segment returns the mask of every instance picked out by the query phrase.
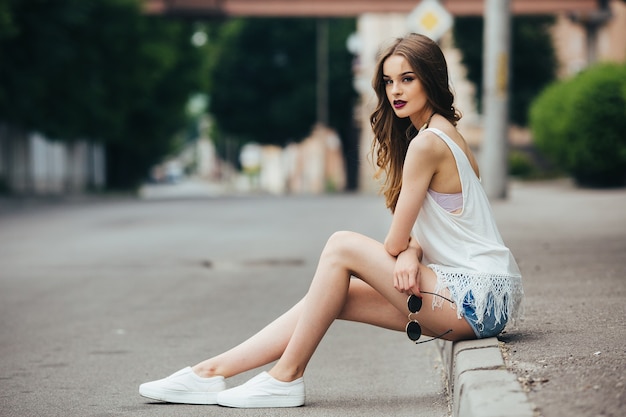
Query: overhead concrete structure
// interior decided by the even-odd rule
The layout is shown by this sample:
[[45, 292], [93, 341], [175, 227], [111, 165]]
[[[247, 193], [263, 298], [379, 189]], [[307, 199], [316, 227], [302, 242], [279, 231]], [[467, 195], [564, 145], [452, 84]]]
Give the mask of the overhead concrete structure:
[[[282, 0], [144, 0], [144, 11], [151, 14], [186, 15], [213, 17], [227, 16], [272, 17], [354, 17], [366, 13], [409, 13], [420, 1], [418, 0]], [[598, 5], [597, 0], [511, 0], [511, 13], [516, 14], [554, 14], [563, 12], [590, 13], [597, 10]], [[484, 11], [484, 0], [440, 0], [441, 4], [453, 15], [482, 15]]]

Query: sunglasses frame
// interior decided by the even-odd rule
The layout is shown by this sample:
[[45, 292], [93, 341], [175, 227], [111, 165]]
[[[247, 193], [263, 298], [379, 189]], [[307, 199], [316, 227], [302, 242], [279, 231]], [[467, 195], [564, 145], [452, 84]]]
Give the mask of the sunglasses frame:
[[[438, 339], [440, 339], [447, 334], [454, 330], [450, 329], [439, 335], [427, 340], [419, 341], [422, 334], [422, 328], [419, 322], [410, 316], [419, 312], [422, 306], [422, 298], [411, 293], [407, 300], [407, 306], [409, 311], [408, 318], [409, 321], [405, 327], [405, 331], [408, 338], [416, 344], [420, 344], [432, 341]], [[454, 304], [454, 301], [442, 295], [425, 291], [419, 292], [422, 293], [440, 297], [449, 302]], [[418, 334], [417, 338], [414, 334]]]

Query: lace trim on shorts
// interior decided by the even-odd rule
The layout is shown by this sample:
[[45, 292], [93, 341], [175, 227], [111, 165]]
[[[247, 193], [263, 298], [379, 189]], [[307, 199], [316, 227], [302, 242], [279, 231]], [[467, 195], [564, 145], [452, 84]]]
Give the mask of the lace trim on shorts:
[[[519, 320], [522, 314], [522, 306], [523, 292], [521, 276], [464, 271], [455, 268], [451, 268], [436, 264], [431, 264], [427, 266], [437, 274], [437, 284], [434, 292], [441, 295], [447, 289], [455, 303], [458, 317], [461, 318], [463, 314], [463, 302], [467, 295], [471, 293], [477, 318], [477, 324], [482, 324], [486, 312], [495, 316], [496, 323]], [[439, 297], [433, 297], [433, 308], [442, 306], [443, 300]]]

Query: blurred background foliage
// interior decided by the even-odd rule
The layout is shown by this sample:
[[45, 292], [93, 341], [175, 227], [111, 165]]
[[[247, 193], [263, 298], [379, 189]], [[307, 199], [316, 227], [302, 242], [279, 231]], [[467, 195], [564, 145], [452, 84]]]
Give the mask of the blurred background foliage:
[[555, 82], [542, 92], [532, 105], [530, 113], [530, 123], [535, 143], [539, 149], [576, 181], [580, 186], [600, 187], [626, 186], [626, 65], [610, 64], [599, 64], [585, 70], [572, 78]]
[[[277, 19], [267, 18], [263, 19], [236, 19], [224, 23], [218, 32], [217, 45], [210, 74], [212, 79], [210, 109], [221, 132], [266, 144], [284, 145], [292, 141], [298, 141], [307, 136], [316, 121], [316, 19]], [[329, 23], [329, 124], [340, 131], [344, 124], [351, 121], [352, 105], [356, 95], [352, 87], [351, 57], [345, 46], [346, 38], [355, 30], [354, 19], [331, 19]]]
[[[283, 145], [307, 137], [315, 123], [316, 71], [316, 19], [244, 19], [196, 21], [142, 15], [138, 0], [0, 0], [0, 121], [22, 129], [39, 132], [54, 140], [65, 141], [87, 139], [105, 144], [107, 157], [107, 186], [111, 188], [132, 188], [146, 177], [150, 167], [181, 144], [182, 131], [197, 128], [185, 108], [190, 97], [202, 94], [206, 95], [215, 121], [213, 135], [220, 151], [230, 144], [232, 163], [240, 145], [248, 141]], [[352, 88], [351, 57], [345, 48], [345, 40], [355, 27], [355, 19], [340, 19], [329, 22], [329, 85], [330, 124], [345, 138], [350, 138], [355, 94]], [[191, 38], [200, 31], [207, 41], [191, 43]]]
[[107, 160], [107, 186], [114, 188], [132, 187], [144, 177], [152, 164], [170, 150], [172, 136], [185, 122], [185, 104], [191, 91], [206, 89], [205, 53], [189, 41], [193, 29], [188, 23], [141, 15], [138, 1], [126, 0], [0, 0], [0, 20], [10, 23], [0, 33], [0, 120], [28, 131], [38, 131], [55, 140], [66, 141], [88, 139], [106, 144]]
[[[238, 155], [238, 149], [248, 141], [283, 146], [291, 142], [298, 142], [308, 136], [316, 122], [317, 72], [316, 50], [317, 40], [317, 20], [310, 18], [258, 18], [254, 19], [234, 19], [223, 22], [214, 32], [215, 49], [211, 58], [210, 81], [210, 112], [216, 122], [212, 136], [222, 156], [236, 163], [229, 155]], [[337, 131], [342, 139], [349, 170], [349, 188], [353, 188], [358, 157], [353, 117], [356, 94], [352, 86], [352, 57], [346, 47], [346, 38], [355, 31], [355, 19], [328, 19], [328, 125]]]

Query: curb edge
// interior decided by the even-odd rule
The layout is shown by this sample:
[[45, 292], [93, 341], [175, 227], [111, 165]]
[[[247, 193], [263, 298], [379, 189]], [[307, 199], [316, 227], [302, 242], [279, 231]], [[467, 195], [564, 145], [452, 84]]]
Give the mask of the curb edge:
[[452, 417], [458, 417], [533, 417], [534, 409], [514, 374], [506, 369], [497, 337], [457, 342], [444, 341], [438, 342], [439, 350], [447, 378], [447, 388], [451, 399]]

